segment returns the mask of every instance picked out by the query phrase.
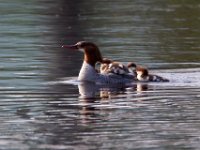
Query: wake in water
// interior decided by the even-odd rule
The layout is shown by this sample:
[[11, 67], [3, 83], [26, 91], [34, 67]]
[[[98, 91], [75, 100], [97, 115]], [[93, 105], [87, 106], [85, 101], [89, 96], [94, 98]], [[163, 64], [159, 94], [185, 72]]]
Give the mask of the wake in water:
[[[157, 74], [166, 78], [169, 79], [169, 82], [162, 83], [150, 82], [145, 82], [145, 84], [157, 85], [172, 86], [200, 86], [200, 68], [195, 68], [191, 69], [185, 69], [167, 70], [157, 70], [152, 71], [153, 74]], [[57, 84], [68, 84], [77, 85], [79, 84], [79, 80], [78, 82], [77, 77], [65, 77], [67, 78], [62, 78], [54, 82], [52, 82], [50, 83]], [[140, 83], [144, 83], [142, 82], [135, 82], [132, 84]], [[130, 86], [132, 85], [131, 83]]]
[[190, 69], [181, 69], [171, 70], [159, 71], [155, 71], [156, 74], [163, 76], [169, 79], [170, 81], [170, 82], [165, 84], [165, 85], [174, 86], [195, 86], [200, 87], [200, 68], [194, 68]]
[[188, 88], [192, 87], [199, 88], [200, 86], [200, 68], [196, 68], [194, 69], [165, 70], [155, 70], [151, 72], [154, 73], [169, 79], [169, 82], [134, 82], [127, 85], [118, 84], [112, 85], [106, 85], [96, 84], [92, 82], [79, 82], [76, 77], [70, 77], [62, 78], [56, 81], [48, 83], [51, 84], [65, 84], [78, 86], [79, 92], [82, 98], [95, 98], [97, 92], [99, 93], [100, 91], [100, 96], [104, 97], [109, 96], [110, 93], [120, 93], [122, 92], [131, 90], [132, 92], [135, 91], [139, 92], [143, 91], [147, 91], [149, 89], [157, 89], [157, 87], [173, 88], [176, 87]]

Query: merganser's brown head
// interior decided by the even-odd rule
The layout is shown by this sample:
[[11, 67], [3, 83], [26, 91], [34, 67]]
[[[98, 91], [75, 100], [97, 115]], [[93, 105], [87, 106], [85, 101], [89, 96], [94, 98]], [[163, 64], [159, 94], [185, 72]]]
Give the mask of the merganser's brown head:
[[145, 68], [138, 67], [137, 69], [136, 67], [136, 71], [138, 75], [139, 74], [143, 77], [150, 75], [149, 74], [147, 69]]
[[160, 76], [156, 75], [149, 74], [149, 72], [147, 68], [139, 67], [136, 68], [137, 75], [137, 79], [140, 81], [144, 81], [147, 82], [145, 81], [160, 82], [169, 82], [169, 80]]
[[147, 68], [145, 68], [141, 66], [139, 66], [132, 62], [130, 62], [127, 64], [127, 68], [128, 67], [130, 72], [136, 72], [137, 75], [141, 77], [145, 77], [149, 75]]
[[139, 66], [138, 68], [138, 66], [136, 67], [137, 79], [140, 81], [145, 81], [149, 79], [149, 73], [147, 69]]
[[64, 45], [61, 47], [66, 48], [78, 50], [84, 52], [84, 61], [86, 61], [86, 62], [94, 67], [96, 66], [94, 65], [98, 62], [102, 62], [103, 61], [102, 56], [99, 49], [94, 43], [85, 41], [81, 41], [79, 42], [74, 45]]

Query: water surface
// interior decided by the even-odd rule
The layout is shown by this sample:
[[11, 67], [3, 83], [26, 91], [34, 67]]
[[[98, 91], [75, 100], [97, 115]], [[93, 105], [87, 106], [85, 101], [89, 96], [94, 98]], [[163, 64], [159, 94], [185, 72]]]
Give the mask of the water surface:
[[[200, 57], [199, 53], [200, 47], [199, 43], [200, 27], [200, 2], [194, 0], [188, 1], [184, 0], [180, 1], [142, 0], [108, 1], [104, 0], [100, 1], [93, 0], [87, 1], [75, 0], [77, 1], [29, 0], [28, 2], [21, 0], [0, 1], [1, 26], [0, 31], [0, 71], [0, 147], [5, 150], [16, 149], [153, 149], [200, 149], [200, 119], [199, 114], [200, 100]], [[82, 61], [83, 54], [61, 48], [61, 44], [73, 44], [81, 40], [88, 40], [96, 43], [105, 57], [126, 63], [132, 61], [147, 67], [154, 73], [161, 75], [170, 79], [170, 83], [161, 83], [135, 84], [130, 88], [118, 87], [100, 87], [89, 84], [77, 84], [73, 79], [77, 77]], [[82, 96], [78, 93], [84, 93], [88, 95], [92, 95], [93, 99]]]

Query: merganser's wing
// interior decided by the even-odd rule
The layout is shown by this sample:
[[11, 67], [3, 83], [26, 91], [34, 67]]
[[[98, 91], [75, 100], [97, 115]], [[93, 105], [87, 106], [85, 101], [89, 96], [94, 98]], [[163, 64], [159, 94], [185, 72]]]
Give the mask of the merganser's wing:
[[96, 80], [98, 83], [113, 84], [121, 84], [128, 83], [136, 81], [135, 76], [127, 74], [128, 75], [120, 75], [113, 73], [109, 73], [107, 74], [98, 74]]

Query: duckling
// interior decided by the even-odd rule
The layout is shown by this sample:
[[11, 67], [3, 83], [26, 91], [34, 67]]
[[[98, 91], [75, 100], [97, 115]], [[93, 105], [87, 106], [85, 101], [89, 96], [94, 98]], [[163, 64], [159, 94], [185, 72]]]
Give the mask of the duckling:
[[169, 82], [169, 80], [160, 76], [151, 74], [150, 75], [148, 69], [140, 66], [138, 66], [136, 67], [137, 79], [139, 81], [146, 82], [150, 82], [148, 81], [153, 82]]

